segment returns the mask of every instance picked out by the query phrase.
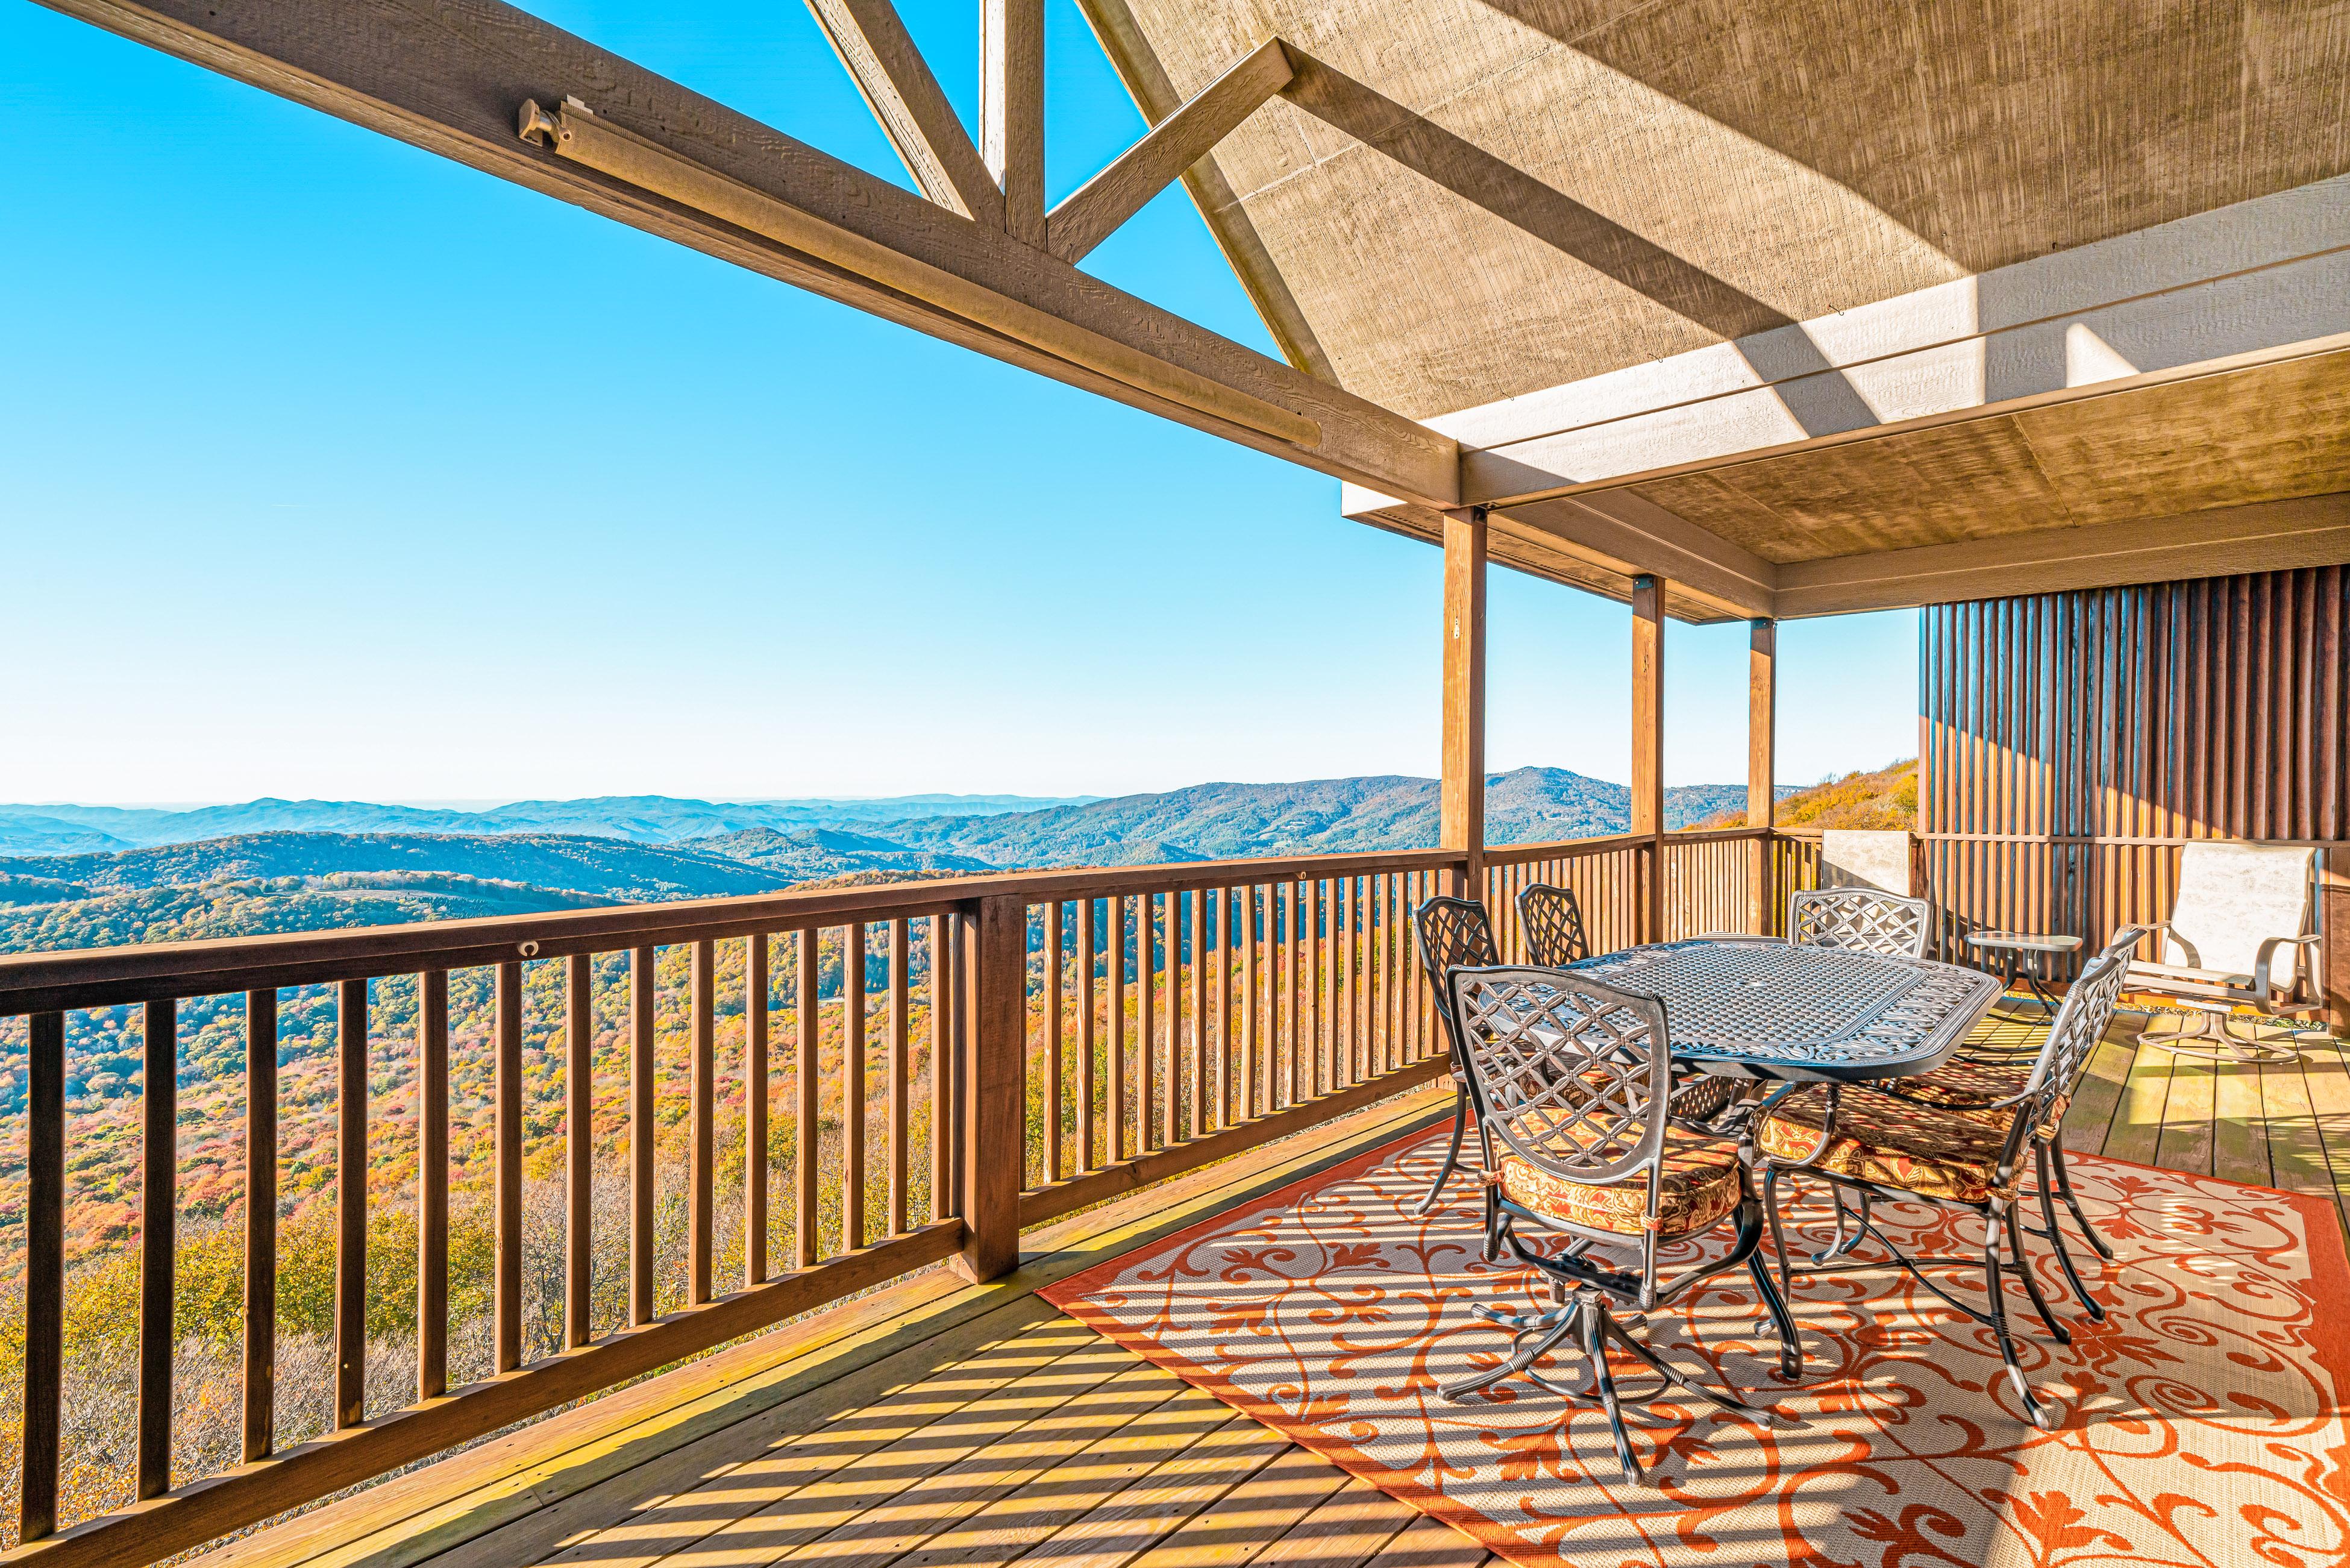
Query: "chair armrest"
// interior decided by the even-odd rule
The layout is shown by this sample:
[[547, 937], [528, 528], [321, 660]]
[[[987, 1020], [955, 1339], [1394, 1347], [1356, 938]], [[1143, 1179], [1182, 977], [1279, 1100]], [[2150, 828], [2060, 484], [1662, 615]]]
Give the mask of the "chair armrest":
[[[2181, 948], [2187, 956], [2187, 962], [2184, 967], [2200, 969], [2204, 967], [2198, 950], [2191, 942], [2176, 932], [2170, 920], [2148, 923], [2142, 928], [2142, 938], [2167, 935]], [[2163, 950], [2158, 946], [2157, 961], [2159, 961]]]
[[2280, 948], [2311, 946], [2321, 940], [2317, 932], [2287, 938], [2272, 938], [2263, 940], [2257, 951], [2253, 973], [2253, 990], [2263, 998], [2270, 996], [2275, 989], [2272, 981], [2272, 967], [2274, 955]]

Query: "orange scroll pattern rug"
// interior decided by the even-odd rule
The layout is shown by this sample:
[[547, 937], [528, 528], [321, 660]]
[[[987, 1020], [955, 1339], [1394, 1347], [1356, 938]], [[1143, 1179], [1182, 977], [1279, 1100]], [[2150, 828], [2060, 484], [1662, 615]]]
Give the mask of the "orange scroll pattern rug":
[[[1705, 1363], [1784, 1418], [1766, 1425], [1672, 1397], [1620, 1355], [1615, 1364], [1651, 1486], [1623, 1481], [1599, 1411], [1521, 1382], [1451, 1405], [1436, 1386], [1506, 1353], [1507, 1336], [1465, 1313], [1479, 1299], [1530, 1303], [1523, 1272], [1479, 1261], [1477, 1196], [1464, 1173], [1429, 1218], [1411, 1217], [1443, 1144], [1418, 1134], [1046, 1290], [1045, 1296], [1085, 1323], [1357, 1475], [1530, 1567], [1795, 1563], [1890, 1568], [1993, 1564], [2314, 1568], [2350, 1562], [2350, 1442], [2343, 1410], [2350, 1364], [2350, 1272], [2333, 1210], [2318, 1199], [2099, 1159], [2075, 1159], [2076, 1187], [2119, 1256], [2110, 1266], [2076, 1249], [2111, 1314], [2101, 1327], [2074, 1315], [2074, 1345], [2054, 1345], [2012, 1283], [2010, 1317], [2030, 1324], [2022, 1353], [2038, 1386], [2067, 1411], [2060, 1431], [2040, 1434], [2020, 1417], [1991, 1336], [1890, 1269], [1797, 1281], [1807, 1373], [1795, 1387], [1772, 1376], [1773, 1342], [1741, 1270], [1651, 1318], [1651, 1344], [1685, 1366]], [[1973, 1217], [1904, 1204], [1878, 1216], [1915, 1252], [1975, 1252], [1981, 1234]], [[1808, 1199], [1792, 1211], [1807, 1251], [1827, 1241], [1826, 1210]], [[2064, 1289], [2043, 1243], [2032, 1242], [2052, 1301]]]

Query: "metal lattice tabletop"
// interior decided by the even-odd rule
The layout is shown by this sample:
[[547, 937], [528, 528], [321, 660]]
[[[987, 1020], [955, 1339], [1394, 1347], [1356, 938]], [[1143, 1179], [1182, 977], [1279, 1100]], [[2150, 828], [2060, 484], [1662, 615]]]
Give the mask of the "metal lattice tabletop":
[[1632, 948], [1579, 961], [1570, 968], [1615, 985], [1662, 998], [1676, 1055], [1708, 1072], [1749, 1077], [1853, 1080], [1909, 1075], [1929, 1070], [1950, 1054], [2003, 992], [2000, 980], [1978, 971], [1932, 961], [1762, 940], [1711, 939]]

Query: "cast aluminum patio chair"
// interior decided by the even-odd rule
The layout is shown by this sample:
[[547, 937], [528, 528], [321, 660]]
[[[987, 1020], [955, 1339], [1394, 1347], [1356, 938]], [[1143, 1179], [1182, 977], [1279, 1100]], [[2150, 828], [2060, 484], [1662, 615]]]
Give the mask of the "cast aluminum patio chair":
[[2131, 961], [2125, 989], [2133, 993], [2172, 999], [2192, 1016], [2192, 1025], [2175, 1030], [2141, 1032], [2139, 1041], [2187, 1055], [2247, 1061], [2291, 1059], [2293, 1047], [2260, 1039], [2256, 1022], [2249, 1037], [2237, 1035], [2230, 1022], [2240, 1004], [2268, 1019], [2306, 1020], [2324, 1007], [2303, 958], [2321, 940], [2309, 924], [2316, 852], [2309, 848], [2216, 842], [2189, 844], [2182, 852], [2178, 887], [2169, 919], [2147, 929], [2163, 937], [2159, 961]]
[[1841, 888], [1796, 892], [1790, 897], [1787, 929], [1789, 941], [1801, 945], [1856, 950], [1887, 956], [1916, 959], [1923, 957], [1932, 927], [1932, 906], [1928, 900], [1865, 888]]
[[[2027, 1086], [2045, 1040], [2041, 1041], [1970, 1038], [1934, 1072], [1898, 1081], [1898, 1091], [1952, 1108], [1980, 1108], [2020, 1093]], [[2037, 1190], [2043, 1228], [2026, 1227], [2027, 1233], [2049, 1240], [2069, 1286], [2092, 1322], [2103, 1322], [2107, 1311], [2085, 1286], [2058, 1221], [2055, 1204], [2062, 1201], [2082, 1236], [2101, 1259], [2110, 1262], [2116, 1254], [2088, 1219], [2073, 1187], [2059, 1127], [2034, 1129], [2033, 1139]], [[2095, 959], [2125, 962], [2147, 929], [2135, 926], [2121, 929]], [[2061, 1101], [2069, 1106], [2095, 1055], [2095, 1043], [2075, 1062], [2070, 1081], [2061, 1086]], [[1816, 1265], [1849, 1249], [1840, 1224], [1836, 1244], [1813, 1259]]]
[[[1440, 1015], [1447, 1013], [1451, 1003], [1446, 971], [1455, 967], [1490, 967], [1501, 962], [1488, 917], [1481, 902], [1451, 897], [1435, 897], [1423, 901], [1413, 914], [1420, 961]], [[1431, 1211], [1457, 1167], [1465, 1132], [1473, 1116], [1465, 1067], [1456, 1051], [1451, 1070], [1456, 1086], [1456, 1115], [1447, 1150], [1429, 1192], [1412, 1211], [1418, 1217]]]
[[[1735, 1396], [1700, 1385], [1626, 1330], [1617, 1309], [1647, 1314], [1724, 1272], [1746, 1265], [1780, 1342], [1782, 1372], [1792, 1379], [1801, 1369], [1795, 1326], [1762, 1257], [1763, 1210], [1736, 1145], [1682, 1130], [1665, 1113], [1674, 1072], [1662, 1002], [1554, 969], [1501, 968], [1452, 970], [1447, 1023], [1457, 1061], [1468, 1064], [1471, 1098], [1489, 1183], [1488, 1247], [1535, 1271], [1551, 1287], [1552, 1305], [1521, 1313], [1477, 1303], [1471, 1311], [1513, 1334], [1513, 1354], [1440, 1391], [1456, 1400], [1516, 1376], [1572, 1399], [1596, 1399], [1607, 1418], [1617, 1456], [1627, 1480], [1641, 1480], [1607, 1355], [1611, 1343], [1685, 1392], [1742, 1415], [1765, 1414]], [[1666, 1246], [1701, 1238], [1729, 1221], [1736, 1235], [1726, 1253], [1659, 1280], [1659, 1254]], [[1590, 1386], [1577, 1389], [1552, 1380], [1539, 1363], [1569, 1340], [1582, 1352]], [[1635, 1253], [1630, 1268], [1611, 1266], [1594, 1253], [1623, 1248]], [[1564, 1241], [1550, 1252], [1526, 1244], [1522, 1228]]]
[[1589, 957], [1589, 948], [1578, 902], [1573, 890], [1544, 883], [1534, 883], [1520, 890], [1517, 901], [1528, 954], [1532, 963], [1547, 968], [1564, 967]]
[[[1838, 1190], [1892, 1200], [1913, 1199], [1968, 1210], [1985, 1220], [1983, 1253], [1987, 1312], [1960, 1302], [1921, 1272], [1929, 1266], [1974, 1266], [1970, 1258], [1909, 1258], [1889, 1241], [1865, 1210], [1858, 1222], [1867, 1237], [1890, 1254], [1887, 1260], [1847, 1258], [1814, 1266], [1828, 1272], [1896, 1264], [1949, 1305], [1992, 1329], [2012, 1382], [2027, 1417], [2042, 1430], [2054, 1430], [2057, 1413], [2036, 1397], [2019, 1364], [2007, 1318], [2001, 1252], [2003, 1244], [2041, 1320], [2059, 1344], [2070, 1344], [2070, 1334], [2054, 1316], [2025, 1257], [2017, 1167], [2027, 1152], [2041, 1158], [2056, 1136], [2073, 1087], [2110, 1022], [2123, 984], [2124, 962], [2111, 950], [2088, 964], [2071, 986], [2021, 1088], [1991, 1098], [1916, 1092], [1916, 1080], [1899, 1080], [1878, 1086], [1800, 1085], [1773, 1096], [1756, 1117], [1755, 1146], [1765, 1165], [1763, 1192], [1783, 1285], [1793, 1288], [1776, 1186], [1782, 1175], [1797, 1174], [1826, 1180]], [[2055, 1222], [2044, 1179], [2040, 1204], [2051, 1230]]]

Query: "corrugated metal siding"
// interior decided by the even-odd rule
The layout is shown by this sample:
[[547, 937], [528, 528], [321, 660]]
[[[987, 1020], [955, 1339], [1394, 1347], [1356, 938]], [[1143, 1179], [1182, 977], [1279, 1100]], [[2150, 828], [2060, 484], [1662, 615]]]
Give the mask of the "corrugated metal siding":
[[2100, 945], [2119, 924], [2167, 915], [2184, 841], [2216, 836], [2325, 846], [2334, 873], [2325, 900], [2334, 993], [2350, 980], [2350, 569], [2334, 566], [1937, 606], [1921, 615], [1921, 825], [1929, 892], [1949, 915], [1941, 939], [1945, 956], [1962, 957], [1958, 938], [1969, 928], [2013, 927], [2075, 932]]

